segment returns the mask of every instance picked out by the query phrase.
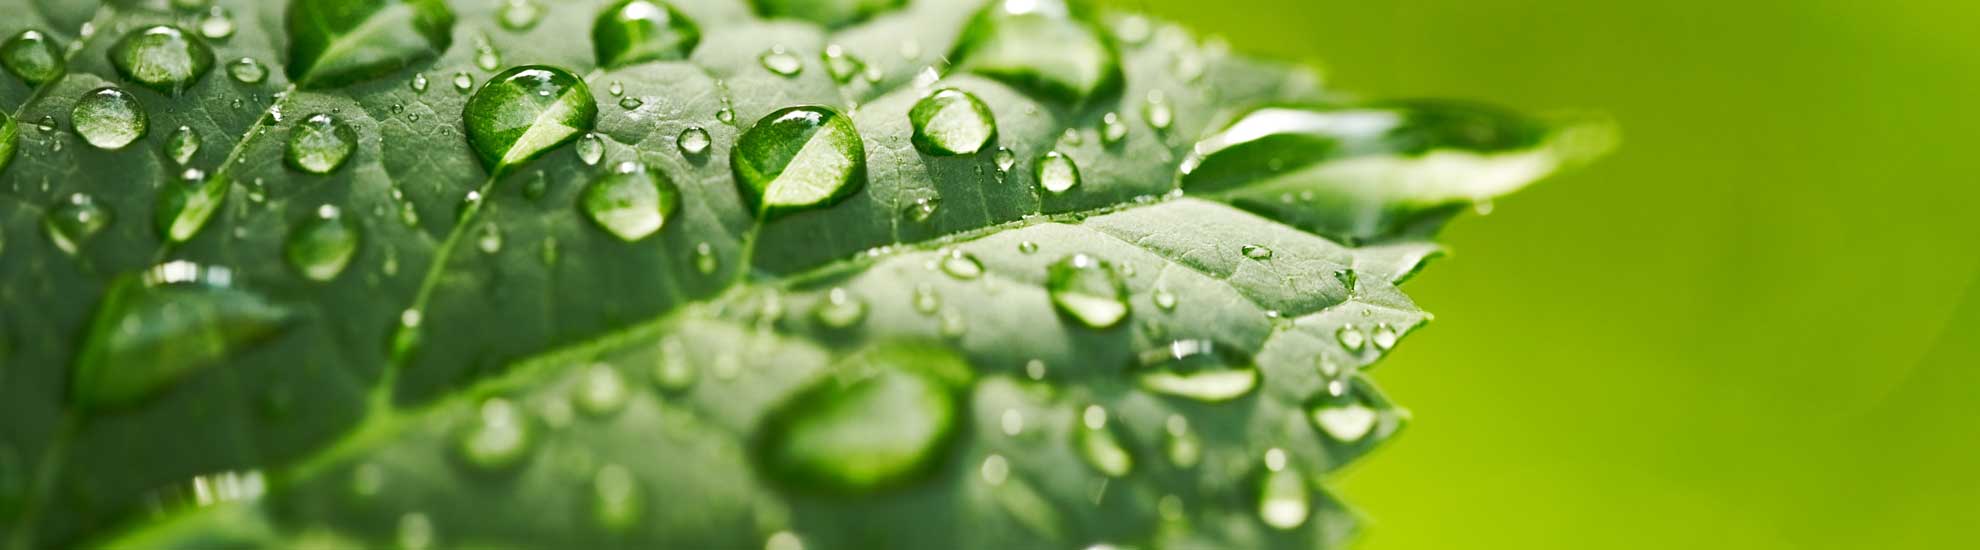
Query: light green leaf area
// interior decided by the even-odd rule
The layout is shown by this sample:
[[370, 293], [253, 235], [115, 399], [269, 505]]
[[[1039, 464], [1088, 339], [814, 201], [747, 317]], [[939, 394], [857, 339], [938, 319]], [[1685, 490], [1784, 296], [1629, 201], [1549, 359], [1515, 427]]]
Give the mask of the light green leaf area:
[[[1559, 136], [1563, 130], [1522, 117], [1443, 130], [1431, 119], [1398, 139], [1347, 139], [1308, 126], [1289, 139], [1227, 139], [1258, 106], [1320, 111], [1343, 103], [1305, 70], [1237, 56], [1172, 25], [1065, 3], [859, 2], [642, 1], [0, 0], [0, 37], [39, 33], [1, 78], [0, 224], [0, 547], [688, 547], [692, 548], [1333, 547], [1353, 536], [1354, 515], [1325, 491], [1327, 475], [1391, 438], [1407, 419], [1363, 372], [1429, 318], [1395, 287], [1440, 251], [1428, 238], [1457, 208], [1511, 191], [1550, 171], [1438, 159], [1499, 153], [1474, 141], [1408, 138], [1521, 129]], [[143, 133], [73, 119], [106, 88], [145, 117]], [[825, 126], [757, 127], [796, 106], [835, 114]], [[1059, 58], [1029, 35], [1078, 34], [1079, 57]], [[1409, 168], [1362, 167], [1371, 159], [1431, 159], [1431, 177]], [[1574, 155], [1527, 146], [1547, 166]], [[921, 106], [938, 90], [969, 101]]]

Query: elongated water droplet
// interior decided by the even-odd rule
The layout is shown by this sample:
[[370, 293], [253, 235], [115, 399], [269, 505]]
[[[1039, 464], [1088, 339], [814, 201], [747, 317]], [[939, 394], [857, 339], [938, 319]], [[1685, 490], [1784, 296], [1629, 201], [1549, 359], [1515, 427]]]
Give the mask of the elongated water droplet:
[[984, 268], [974, 255], [960, 250], [954, 250], [944, 256], [941, 261], [940, 266], [941, 270], [950, 276], [960, 280], [973, 280], [981, 277], [984, 272]]
[[231, 78], [238, 82], [246, 84], [258, 84], [264, 81], [268, 74], [267, 68], [259, 61], [251, 57], [242, 57], [228, 64], [227, 69]]
[[972, 19], [949, 58], [957, 61], [954, 69], [988, 76], [1037, 95], [1068, 103], [1082, 103], [1096, 96], [1118, 90], [1122, 79], [1118, 55], [1080, 4], [1063, 0], [993, 1]]
[[760, 217], [772, 219], [786, 214], [833, 205], [861, 189], [865, 179], [865, 151], [863, 142], [849, 119], [835, 110], [821, 106], [802, 106], [781, 109], [764, 117], [742, 135], [731, 149], [731, 164], [736, 183], [750, 209]]
[[610, 6], [597, 17], [592, 30], [593, 43], [598, 64], [610, 68], [651, 61], [686, 59], [700, 41], [698, 26], [667, 3], [659, 0], [625, 0]]
[[164, 147], [165, 154], [176, 164], [184, 165], [190, 162], [193, 156], [197, 154], [202, 144], [202, 140], [199, 134], [187, 126], [181, 126], [168, 137]]
[[1347, 443], [1359, 442], [1374, 430], [1380, 419], [1379, 412], [1358, 393], [1343, 390], [1335, 394], [1322, 395], [1309, 409], [1309, 416], [1315, 427], [1336, 441]]
[[1241, 246], [1240, 252], [1247, 258], [1261, 261], [1273, 259], [1274, 251], [1267, 247], [1260, 245], [1248, 245]]
[[1038, 158], [1034, 169], [1037, 182], [1046, 191], [1053, 194], [1065, 193], [1080, 183], [1081, 177], [1078, 168], [1072, 159], [1056, 151], [1050, 151]]
[[1259, 374], [1250, 357], [1239, 350], [1207, 340], [1180, 340], [1140, 354], [1137, 378], [1141, 387], [1153, 392], [1208, 402], [1228, 401], [1248, 394], [1258, 386]]
[[1266, 470], [1260, 483], [1259, 498], [1259, 514], [1263, 522], [1276, 529], [1289, 530], [1304, 524], [1310, 514], [1310, 494], [1304, 477], [1295, 466], [1289, 464], [1284, 449], [1273, 448], [1266, 451], [1265, 462]]
[[866, 302], [843, 288], [833, 288], [828, 291], [824, 299], [818, 302], [813, 311], [813, 318], [822, 325], [835, 329], [843, 329], [852, 327], [863, 321], [868, 311]]
[[821, 60], [829, 73], [836, 82], [843, 84], [849, 83], [854, 77], [862, 73], [867, 67], [863, 61], [847, 52], [840, 46], [835, 43], [827, 46], [821, 56]]
[[358, 138], [354, 130], [331, 114], [319, 113], [308, 116], [293, 129], [288, 140], [285, 158], [288, 165], [295, 169], [314, 174], [327, 174], [340, 168], [355, 149]]
[[929, 473], [956, 436], [960, 404], [951, 385], [970, 372], [969, 366], [948, 350], [933, 347], [903, 346], [868, 350], [849, 359], [861, 368], [843, 371], [860, 375], [828, 378], [790, 398], [767, 416], [758, 434], [755, 455], [760, 468], [789, 484], [816, 490], [845, 493], [866, 493], [907, 482]]
[[0, 174], [4, 174], [14, 155], [18, 141], [18, 126], [15, 120], [4, 112], [0, 112]]
[[955, 89], [941, 89], [920, 100], [908, 113], [914, 130], [912, 141], [918, 150], [928, 155], [945, 156], [975, 154], [996, 137], [997, 128], [991, 111], [981, 100], [967, 92]]
[[287, 69], [290, 80], [306, 88], [337, 87], [385, 75], [419, 60], [436, 56], [451, 45], [455, 17], [445, 1], [439, 0], [371, 0], [355, 3], [344, 0], [290, 0], [285, 22], [289, 44]]
[[511, 167], [527, 162], [592, 130], [597, 116], [597, 107], [590, 91], [582, 80], [562, 69], [536, 65], [527, 65], [510, 69], [495, 76], [468, 101], [464, 114], [470, 143], [478, 154], [485, 168], [498, 174]]
[[683, 130], [676, 138], [676, 144], [684, 156], [698, 156], [706, 152], [709, 148], [711, 141], [709, 134], [697, 125]]
[[99, 149], [110, 150], [121, 149], [145, 135], [148, 129], [148, 114], [135, 96], [118, 88], [106, 87], [86, 93], [75, 105], [72, 111], [71, 124], [86, 142]]
[[210, 48], [200, 39], [171, 26], [156, 25], [138, 29], [127, 34], [110, 47], [109, 56], [113, 66], [121, 76], [163, 93], [176, 94], [188, 88], [209, 72], [215, 61]]
[[1057, 310], [1090, 328], [1101, 329], [1112, 327], [1120, 323], [1130, 312], [1125, 285], [1117, 273], [1102, 261], [1084, 254], [1073, 254], [1053, 263], [1048, 270], [1047, 289]]
[[53, 38], [40, 31], [31, 29], [22, 31], [0, 45], [0, 66], [30, 86], [37, 86], [54, 80], [66, 72], [67, 61]]
[[484, 472], [500, 472], [511, 471], [529, 457], [536, 433], [522, 408], [503, 398], [491, 398], [482, 402], [473, 417], [456, 432], [454, 450], [466, 464]]
[[258, 294], [234, 287], [234, 274], [223, 268], [201, 266], [186, 262], [169, 262], [145, 271], [118, 277], [100, 301], [73, 366], [69, 398], [85, 410], [131, 405], [180, 381], [199, 370], [224, 362], [228, 357], [279, 332], [289, 314]]
[[1089, 466], [1109, 477], [1124, 477], [1132, 471], [1134, 462], [1132, 456], [1121, 444], [1108, 425], [1108, 412], [1098, 405], [1089, 405], [1082, 412], [1079, 424], [1075, 432], [1075, 444], [1080, 455]]
[[422, 73], [416, 73], [409, 82], [410, 89], [416, 93], [423, 93], [429, 88], [429, 79]]
[[626, 242], [638, 241], [661, 230], [677, 208], [679, 202], [679, 191], [664, 175], [650, 170], [642, 165], [627, 162], [611, 173], [600, 177], [587, 186], [580, 200], [581, 210], [600, 228]]
[[90, 195], [78, 193], [71, 195], [44, 214], [44, 227], [52, 242], [66, 253], [73, 255], [94, 236], [114, 221], [112, 212], [100, 204]]
[[801, 58], [780, 46], [767, 51], [759, 55], [759, 63], [767, 70], [775, 74], [786, 77], [796, 76], [801, 72], [803, 67]]
[[575, 149], [580, 160], [588, 166], [594, 166], [602, 160], [605, 148], [602, 139], [595, 133], [588, 133], [578, 141]]
[[308, 279], [326, 283], [341, 274], [355, 256], [363, 237], [356, 221], [345, 216], [335, 206], [326, 204], [319, 207], [311, 216], [300, 223], [288, 234], [284, 252], [290, 266]]
[[155, 207], [155, 221], [162, 237], [168, 242], [185, 242], [200, 232], [222, 205], [231, 186], [229, 180], [223, 177], [208, 178], [204, 172], [196, 169], [187, 169], [177, 182], [166, 184], [161, 191]]

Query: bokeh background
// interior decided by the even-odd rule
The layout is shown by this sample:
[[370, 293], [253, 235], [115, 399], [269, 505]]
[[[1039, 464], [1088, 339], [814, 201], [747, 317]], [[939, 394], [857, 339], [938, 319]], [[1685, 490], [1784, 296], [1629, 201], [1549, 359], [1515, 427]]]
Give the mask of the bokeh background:
[[1237, 50], [1319, 63], [1333, 85], [1378, 96], [1460, 96], [1533, 110], [1594, 109], [1614, 115], [1625, 135], [1616, 155], [1497, 203], [1496, 214], [1464, 218], [1445, 233], [1454, 255], [1431, 266], [1407, 290], [1439, 319], [1380, 366], [1377, 378], [1416, 418], [1402, 438], [1334, 481], [1340, 492], [1372, 518], [1362, 547], [1377, 550], [1428, 548], [1970, 548], [1980, 540], [1980, 157], [1980, 3], [1963, 0], [1803, 0], [1604, 2], [1577, 0], [1117, 0], [1117, 7], [1142, 9], [1227, 38]]

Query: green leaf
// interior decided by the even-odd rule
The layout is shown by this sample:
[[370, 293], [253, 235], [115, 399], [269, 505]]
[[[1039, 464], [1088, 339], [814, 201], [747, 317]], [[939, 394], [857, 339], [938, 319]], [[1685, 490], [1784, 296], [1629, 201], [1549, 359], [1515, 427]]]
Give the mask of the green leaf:
[[[1294, 127], [1242, 140], [1242, 121], [1268, 107], [1320, 114], [1417, 112], [1385, 102], [1342, 106], [1305, 70], [1245, 58], [1145, 19], [1056, 2], [762, 3], [728, 0], [542, 2], [531, 0], [57, 3], [1, 0], [0, 36], [43, 35], [62, 69], [0, 78], [0, 143], [15, 149], [0, 178], [0, 496], [0, 546], [699, 547], [1336, 547], [1354, 533], [1354, 516], [1323, 489], [1330, 474], [1393, 437], [1407, 416], [1375, 388], [1366, 370], [1429, 318], [1396, 288], [1441, 249], [1428, 239], [1449, 214], [1580, 159], [1598, 134], [1473, 107], [1444, 109], [1373, 135]], [[1548, 169], [1504, 169], [1514, 154]]]

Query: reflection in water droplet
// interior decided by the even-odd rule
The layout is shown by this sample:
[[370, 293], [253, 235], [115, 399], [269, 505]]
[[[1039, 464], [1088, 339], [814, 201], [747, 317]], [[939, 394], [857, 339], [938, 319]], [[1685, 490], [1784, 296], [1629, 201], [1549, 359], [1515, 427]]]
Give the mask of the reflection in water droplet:
[[238, 82], [246, 84], [258, 84], [264, 81], [268, 74], [267, 67], [253, 57], [242, 57], [228, 64], [227, 70], [231, 78]]
[[1142, 387], [1152, 392], [1208, 402], [1221, 402], [1243, 397], [1258, 386], [1259, 374], [1250, 357], [1235, 349], [1206, 340], [1178, 340], [1167, 345], [1140, 353], [1137, 378]]
[[703, 154], [709, 149], [711, 142], [709, 134], [699, 126], [693, 126], [683, 130], [676, 138], [676, 144], [684, 156], [697, 156]]
[[511, 31], [524, 31], [533, 28], [546, 12], [546, 8], [534, 0], [506, 0], [497, 12], [499, 24], [504, 28]]
[[292, 130], [287, 146], [285, 160], [291, 167], [312, 174], [326, 174], [336, 170], [347, 160], [355, 149], [358, 138], [356, 132], [349, 126], [334, 116], [326, 113], [317, 113], [307, 117]]
[[212, 68], [214, 60], [212, 51], [202, 40], [171, 26], [155, 25], [135, 30], [127, 34], [111, 46], [109, 54], [113, 66], [121, 76], [163, 93], [176, 94], [189, 88]]
[[135, 96], [118, 88], [108, 87], [90, 91], [78, 100], [73, 109], [71, 123], [75, 129], [89, 144], [100, 149], [113, 150], [121, 149], [145, 135], [148, 128], [148, 115]]
[[1398, 332], [1390, 325], [1386, 323], [1380, 323], [1375, 328], [1371, 335], [1370, 339], [1377, 349], [1386, 351], [1394, 347], [1399, 337]]
[[1077, 167], [1072, 159], [1056, 151], [1050, 151], [1043, 155], [1036, 161], [1035, 172], [1036, 180], [1043, 189], [1053, 194], [1065, 193], [1080, 183], [1081, 177]]
[[604, 145], [601, 138], [595, 133], [588, 133], [580, 139], [575, 147], [576, 152], [580, 160], [589, 166], [595, 166], [602, 159], [604, 152]]
[[586, 187], [580, 200], [581, 209], [596, 225], [626, 242], [638, 241], [661, 230], [679, 206], [679, 191], [665, 176], [636, 163], [628, 162], [621, 164], [614, 172], [598, 178]]
[[944, 256], [940, 263], [941, 270], [950, 276], [959, 280], [973, 280], [983, 276], [984, 268], [974, 255], [960, 250], [953, 250]]
[[1127, 126], [1116, 113], [1110, 112], [1103, 115], [1101, 128], [1099, 132], [1103, 143], [1110, 145], [1117, 144], [1125, 138], [1128, 131]]
[[1128, 315], [1130, 308], [1126, 300], [1127, 291], [1118, 274], [1103, 262], [1085, 254], [1075, 254], [1066, 257], [1051, 265], [1048, 271], [1047, 289], [1056, 308], [1089, 328], [1101, 329], [1115, 326]]

